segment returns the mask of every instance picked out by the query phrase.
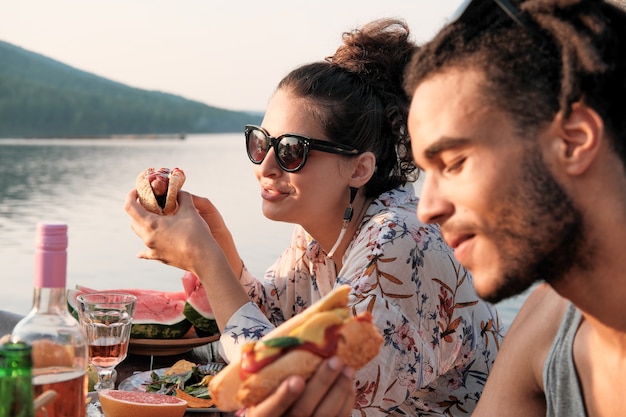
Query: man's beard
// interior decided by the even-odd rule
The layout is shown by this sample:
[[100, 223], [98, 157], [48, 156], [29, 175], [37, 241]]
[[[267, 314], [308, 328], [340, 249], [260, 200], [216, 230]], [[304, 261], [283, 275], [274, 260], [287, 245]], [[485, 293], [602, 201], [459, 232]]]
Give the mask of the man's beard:
[[522, 163], [523, 174], [518, 187], [513, 187], [504, 203], [497, 205], [496, 211], [498, 220], [496, 231], [495, 240], [499, 247], [502, 264], [500, 284], [493, 292], [483, 297], [489, 302], [496, 302], [523, 292], [537, 281], [544, 280], [553, 286], [564, 280], [568, 272], [577, 267], [583, 269], [589, 268], [591, 253], [585, 241], [585, 233], [582, 215], [566, 192], [557, 182], [541, 158], [540, 152], [536, 149], [525, 150]]

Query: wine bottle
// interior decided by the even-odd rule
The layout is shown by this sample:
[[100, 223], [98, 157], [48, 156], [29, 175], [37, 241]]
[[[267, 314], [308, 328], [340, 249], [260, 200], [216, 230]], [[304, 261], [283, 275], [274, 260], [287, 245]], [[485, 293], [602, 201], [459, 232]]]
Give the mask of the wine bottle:
[[68, 237], [66, 223], [39, 222], [37, 226], [35, 246], [34, 290], [32, 310], [13, 328], [11, 339], [15, 342], [23, 342], [32, 346], [32, 381], [35, 397], [48, 390], [55, 390], [58, 395], [55, 401], [43, 410], [36, 410], [37, 417], [46, 415], [50, 417], [85, 417], [85, 400], [87, 392], [87, 357], [88, 353], [86, 339], [78, 321], [68, 313], [66, 283]]
[[0, 417], [34, 417], [32, 374], [31, 347], [24, 343], [8, 343], [0, 347]]

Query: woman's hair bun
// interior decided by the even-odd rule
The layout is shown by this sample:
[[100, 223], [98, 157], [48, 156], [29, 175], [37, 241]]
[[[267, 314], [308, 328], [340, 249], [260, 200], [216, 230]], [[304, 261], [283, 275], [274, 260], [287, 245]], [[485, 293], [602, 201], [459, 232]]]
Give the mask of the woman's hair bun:
[[400, 19], [379, 19], [366, 24], [358, 29], [343, 33], [343, 43], [332, 56], [326, 58], [327, 62], [331, 63], [347, 71], [358, 75], [365, 80], [373, 81], [378, 80], [395, 83], [402, 74], [404, 68], [415, 50], [415, 44], [409, 40], [410, 33], [407, 23]]

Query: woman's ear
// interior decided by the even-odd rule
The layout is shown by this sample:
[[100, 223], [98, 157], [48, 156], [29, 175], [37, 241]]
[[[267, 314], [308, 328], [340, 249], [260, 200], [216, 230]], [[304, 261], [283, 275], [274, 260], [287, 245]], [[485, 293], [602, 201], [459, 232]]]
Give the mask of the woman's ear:
[[353, 168], [350, 180], [350, 186], [356, 187], [360, 187], [366, 184], [374, 174], [376, 167], [376, 158], [374, 154], [368, 151], [361, 154], [353, 158]]
[[570, 175], [580, 175], [586, 171], [596, 158], [602, 145], [604, 132], [604, 127], [602, 119], [596, 111], [590, 107], [580, 102], [572, 104], [571, 114], [565, 119], [562, 112], [557, 116], [557, 125], [559, 141], [557, 148], [557, 158], [566, 173]]

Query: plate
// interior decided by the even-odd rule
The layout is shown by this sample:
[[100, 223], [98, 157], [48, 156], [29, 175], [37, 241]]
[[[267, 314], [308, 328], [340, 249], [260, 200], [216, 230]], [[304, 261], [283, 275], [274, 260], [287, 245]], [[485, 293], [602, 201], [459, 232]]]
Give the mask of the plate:
[[[137, 373], [121, 381], [118, 387], [119, 390], [130, 391], [137, 391], [144, 392], [146, 391], [146, 387], [152, 380], [151, 375], [154, 371], [158, 376], [162, 376], [168, 368], [158, 369]], [[208, 408], [187, 408], [186, 413], [194, 412], [214, 412], [218, 413], [222, 411], [214, 407]]]
[[130, 338], [129, 345], [129, 353], [137, 355], [158, 356], [164, 356], [175, 355], [185, 353], [196, 347], [201, 346], [219, 340], [220, 335], [218, 334], [206, 337], [199, 337], [194, 333], [189, 334], [182, 338], [176, 339], [142, 339]]
[[87, 397], [86, 410], [86, 417], [104, 417], [100, 406], [99, 400], [98, 393], [94, 391], [88, 393]]

